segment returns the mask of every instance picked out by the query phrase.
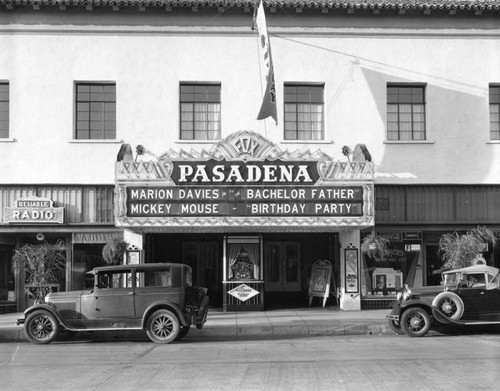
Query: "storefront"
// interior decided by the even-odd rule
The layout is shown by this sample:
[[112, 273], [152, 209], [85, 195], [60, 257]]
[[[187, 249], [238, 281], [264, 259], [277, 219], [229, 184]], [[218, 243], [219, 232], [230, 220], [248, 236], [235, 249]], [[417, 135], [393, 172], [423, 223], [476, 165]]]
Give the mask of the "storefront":
[[[338, 162], [320, 151], [286, 151], [255, 132], [241, 131], [230, 135], [217, 143], [208, 151], [169, 151], [156, 160], [145, 160], [145, 156], [132, 157], [132, 148], [125, 144], [119, 153], [116, 168], [116, 226], [125, 230], [124, 237], [132, 245], [141, 249], [143, 262], [175, 261], [190, 264], [193, 269], [195, 283], [208, 287], [214, 305], [220, 305], [225, 310], [257, 310], [307, 304], [313, 262], [326, 259], [332, 266], [332, 279], [329, 289], [330, 302], [347, 310], [360, 308], [361, 272], [359, 250], [360, 231], [374, 224], [373, 164], [369, 160]], [[347, 261], [345, 255], [348, 248], [352, 255]]]
[[66, 265], [63, 278], [49, 285], [52, 291], [77, 290], [83, 288], [83, 274], [95, 266], [102, 265], [102, 249], [106, 242], [115, 237], [123, 237], [123, 232], [113, 226], [113, 186], [15, 185], [15, 186], [0, 186], [0, 313], [20, 311], [24, 310], [33, 300], [31, 287], [25, 283], [23, 275], [12, 266], [12, 258], [15, 252], [26, 245], [37, 246], [44, 244], [63, 243]]

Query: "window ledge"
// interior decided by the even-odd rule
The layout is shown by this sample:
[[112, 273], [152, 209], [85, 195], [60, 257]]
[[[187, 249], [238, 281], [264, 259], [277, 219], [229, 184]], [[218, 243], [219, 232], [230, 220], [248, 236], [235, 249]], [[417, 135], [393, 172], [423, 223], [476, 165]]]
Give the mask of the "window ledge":
[[282, 144], [332, 144], [335, 142], [332, 140], [282, 140], [278, 142]]
[[18, 141], [14, 138], [0, 138], [0, 142], [3, 143], [12, 142], [16, 142]]
[[68, 141], [70, 142], [68, 143], [83, 144], [122, 144], [124, 140], [110, 139], [73, 139]]
[[173, 143], [177, 144], [214, 144], [220, 141], [222, 139], [217, 139], [215, 140], [178, 140]]
[[500, 144], [500, 140], [490, 140], [485, 144]]
[[435, 142], [436, 141], [428, 140], [384, 140], [383, 143], [386, 144], [434, 144]]

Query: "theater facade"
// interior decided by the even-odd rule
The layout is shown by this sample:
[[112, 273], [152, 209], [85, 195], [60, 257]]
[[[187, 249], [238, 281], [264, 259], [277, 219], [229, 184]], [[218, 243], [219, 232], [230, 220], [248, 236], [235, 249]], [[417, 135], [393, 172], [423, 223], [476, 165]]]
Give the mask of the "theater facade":
[[360, 310], [361, 281], [359, 244], [361, 230], [374, 226], [374, 165], [368, 160], [336, 160], [319, 150], [284, 150], [260, 134], [252, 131], [238, 131], [216, 143], [208, 150], [170, 150], [157, 157], [144, 152], [146, 148], [139, 146], [134, 152], [129, 145], [123, 145], [116, 161], [115, 196], [115, 226], [124, 230], [124, 237], [132, 248], [137, 250], [136, 262], [184, 262], [193, 268], [193, 283], [208, 287], [212, 305], [228, 310], [246, 311], [280, 308], [306, 305], [310, 299], [313, 265], [318, 261], [328, 261], [332, 270], [326, 301], [345, 310]]

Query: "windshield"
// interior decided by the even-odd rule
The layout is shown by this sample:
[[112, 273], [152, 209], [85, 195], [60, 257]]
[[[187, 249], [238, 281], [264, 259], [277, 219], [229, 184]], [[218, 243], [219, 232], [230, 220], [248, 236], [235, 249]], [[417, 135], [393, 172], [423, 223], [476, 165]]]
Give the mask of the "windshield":
[[448, 287], [455, 287], [458, 283], [458, 273], [446, 273], [448, 274], [443, 274], [443, 286]]

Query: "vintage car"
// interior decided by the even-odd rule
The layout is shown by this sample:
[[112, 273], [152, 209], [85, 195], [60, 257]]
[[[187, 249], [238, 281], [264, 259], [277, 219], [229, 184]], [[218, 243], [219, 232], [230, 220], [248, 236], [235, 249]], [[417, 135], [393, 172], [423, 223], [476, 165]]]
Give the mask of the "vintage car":
[[499, 269], [485, 265], [475, 265], [469, 267], [442, 272], [442, 281], [440, 286], [409, 289], [407, 285], [397, 295], [397, 299], [393, 304], [393, 309], [387, 317], [391, 328], [397, 332], [402, 330], [410, 337], [422, 337], [432, 328], [437, 328], [444, 325], [457, 325], [468, 326], [473, 325], [500, 324], [500, 282]]
[[187, 335], [192, 324], [201, 330], [206, 320], [209, 300], [206, 288], [192, 286], [192, 271], [189, 266], [177, 263], [150, 263], [142, 264], [98, 267], [86, 274], [85, 290], [51, 293], [47, 294], [43, 302], [34, 305], [25, 310], [23, 319], [18, 319], [17, 324], [23, 324], [26, 337], [33, 343], [46, 344], [55, 340], [59, 334], [88, 331], [145, 330], [149, 338], [155, 343], [168, 343], [179, 340]]

